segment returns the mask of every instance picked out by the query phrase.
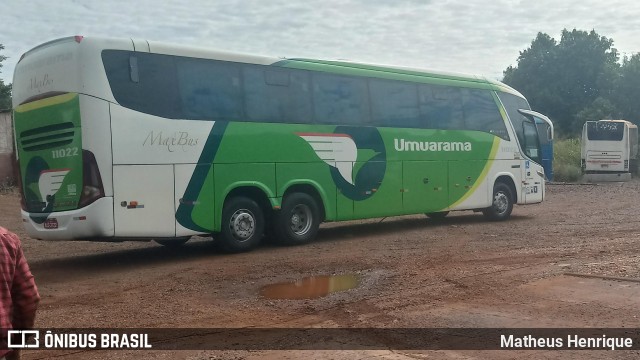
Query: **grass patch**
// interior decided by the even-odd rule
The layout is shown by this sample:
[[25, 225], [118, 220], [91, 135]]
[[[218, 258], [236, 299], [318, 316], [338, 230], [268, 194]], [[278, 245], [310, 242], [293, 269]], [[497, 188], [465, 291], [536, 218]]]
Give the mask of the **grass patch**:
[[569, 182], [576, 182], [580, 180], [582, 176], [581, 163], [581, 143], [580, 139], [565, 139], [554, 142], [554, 156], [553, 160], [554, 176], [554, 181]]
[[16, 188], [16, 183], [13, 179], [9, 178], [4, 178], [6, 179], [0, 180], [0, 194], [4, 194], [13, 193]]

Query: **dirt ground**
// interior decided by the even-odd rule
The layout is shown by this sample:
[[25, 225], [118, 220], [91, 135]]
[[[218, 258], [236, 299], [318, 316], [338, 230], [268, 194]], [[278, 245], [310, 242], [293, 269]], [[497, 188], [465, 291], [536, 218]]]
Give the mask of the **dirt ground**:
[[[195, 238], [180, 249], [165, 248], [153, 242], [137, 243], [44, 242], [28, 238], [22, 229], [17, 193], [0, 194], [0, 224], [19, 234], [43, 299], [37, 317], [37, 327], [221, 328], [270, 327], [436, 328], [553, 327], [639, 328], [640, 284], [632, 280], [640, 279], [640, 181], [591, 185], [548, 185], [544, 204], [515, 207], [510, 221], [487, 223], [481, 215], [471, 212], [452, 213], [442, 221], [431, 220], [422, 215], [322, 225], [317, 242], [297, 247], [262, 246], [249, 254], [224, 254], [208, 238]], [[409, 359], [614, 358], [637, 358], [640, 354], [633, 351], [521, 351], [327, 350], [249, 351], [245, 350], [119, 351], [25, 351], [23, 359], [119, 359], [123, 358], [180, 359], [307, 359]], [[358, 278], [354, 288], [314, 299], [286, 300], [265, 298], [263, 286], [321, 275], [341, 275]], [[626, 278], [632, 281], [577, 277], [569, 274], [585, 274]]]

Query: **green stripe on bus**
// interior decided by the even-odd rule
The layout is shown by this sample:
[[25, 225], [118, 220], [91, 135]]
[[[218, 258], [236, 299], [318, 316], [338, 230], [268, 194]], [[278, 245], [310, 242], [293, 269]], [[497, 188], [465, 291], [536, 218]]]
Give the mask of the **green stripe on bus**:
[[[208, 137], [203, 150], [199, 159], [196, 167], [183, 196], [183, 202], [190, 202], [192, 204], [198, 201], [207, 179], [211, 176], [212, 165], [220, 146], [224, 134], [228, 124], [228, 122], [217, 121], [213, 126]], [[213, 228], [207, 228], [196, 223], [193, 217], [194, 206], [186, 203], [181, 203], [176, 212], [176, 219], [178, 223], [186, 228], [196, 231], [211, 232]], [[203, 204], [203, 207], [209, 207], [213, 210], [213, 204]], [[210, 213], [211, 218], [215, 219], [214, 214]]]

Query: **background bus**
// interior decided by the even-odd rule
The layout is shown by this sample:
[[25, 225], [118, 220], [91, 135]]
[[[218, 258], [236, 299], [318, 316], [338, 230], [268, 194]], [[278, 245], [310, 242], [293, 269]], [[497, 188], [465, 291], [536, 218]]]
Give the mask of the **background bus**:
[[636, 125], [628, 121], [622, 120], [600, 120], [598, 121], [587, 121], [583, 127], [581, 150], [582, 166], [583, 172], [588, 175], [617, 175], [613, 180], [626, 179], [630, 179], [631, 172], [636, 173], [637, 169], [638, 143], [638, 129]]
[[23, 220], [30, 236], [41, 239], [156, 240], [167, 245], [185, 242], [191, 235], [212, 234], [230, 251], [252, 249], [267, 234], [289, 245], [312, 241], [321, 222], [421, 213], [440, 217], [453, 210], [477, 210], [494, 220], [508, 219], [514, 204], [540, 203], [544, 197], [544, 171], [540, 164], [539, 138], [532, 113], [519, 113], [530, 108], [520, 93], [501, 83], [478, 77], [355, 63], [306, 59], [281, 59], [228, 53], [129, 39], [82, 38], [78, 36], [45, 43], [27, 52], [16, 67], [13, 85], [15, 127], [23, 194]]

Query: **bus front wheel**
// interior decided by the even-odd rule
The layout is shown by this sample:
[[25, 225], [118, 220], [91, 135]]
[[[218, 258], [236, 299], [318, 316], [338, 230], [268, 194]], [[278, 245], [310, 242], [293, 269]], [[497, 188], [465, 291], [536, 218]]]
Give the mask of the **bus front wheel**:
[[279, 242], [289, 245], [298, 245], [307, 243], [313, 240], [317, 233], [320, 222], [320, 212], [319, 207], [315, 199], [311, 196], [305, 193], [292, 193], [284, 198], [281, 209], [274, 217], [274, 232]]
[[257, 246], [262, 238], [264, 229], [264, 216], [262, 211], [258, 204], [252, 199], [245, 197], [235, 197], [228, 201], [223, 208], [221, 222], [222, 226], [219, 236], [219, 240], [224, 250], [231, 252], [239, 252], [248, 251]]
[[483, 209], [484, 216], [493, 221], [497, 221], [506, 220], [510, 215], [512, 211], [514, 203], [511, 187], [503, 183], [499, 182], [494, 185], [492, 196], [492, 204], [490, 207]]

